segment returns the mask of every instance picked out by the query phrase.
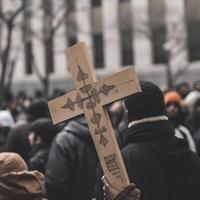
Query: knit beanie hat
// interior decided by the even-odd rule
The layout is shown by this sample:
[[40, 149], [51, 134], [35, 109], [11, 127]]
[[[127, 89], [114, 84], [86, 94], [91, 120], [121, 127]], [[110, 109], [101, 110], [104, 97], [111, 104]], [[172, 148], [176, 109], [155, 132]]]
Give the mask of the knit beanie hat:
[[39, 100], [35, 100], [27, 107], [26, 112], [27, 116], [28, 114], [28, 119], [31, 121], [33, 121], [39, 118], [44, 117], [49, 117], [50, 115], [49, 116], [49, 111], [48, 106], [45, 100], [41, 99], [37, 99]]
[[125, 105], [128, 111], [128, 115], [130, 118], [131, 114], [137, 120], [148, 117], [163, 115], [164, 111], [164, 99], [163, 94], [159, 87], [156, 85], [150, 82], [145, 81], [141, 81], [140, 84], [142, 92], [139, 92], [125, 98]]
[[167, 92], [164, 97], [165, 106], [166, 105], [170, 103], [177, 103], [179, 105], [183, 104], [182, 103], [182, 99], [178, 92], [174, 91], [169, 91], [171, 92]]
[[50, 119], [46, 118], [40, 118], [31, 123], [30, 130], [31, 131], [33, 131], [36, 135], [40, 136], [45, 144], [51, 144], [51, 143], [56, 135], [59, 131], [58, 127], [53, 125], [52, 121]]

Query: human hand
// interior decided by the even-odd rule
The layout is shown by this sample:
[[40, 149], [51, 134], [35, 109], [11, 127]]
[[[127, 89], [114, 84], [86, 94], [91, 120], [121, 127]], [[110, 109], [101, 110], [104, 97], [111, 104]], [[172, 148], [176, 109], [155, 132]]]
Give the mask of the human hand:
[[105, 176], [103, 176], [102, 179], [104, 185], [103, 190], [104, 188], [104, 200], [139, 200], [140, 198], [140, 193], [141, 193], [139, 189], [137, 189], [134, 183], [132, 183], [126, 187], [120, 192], [114, 189], [109, 183]]

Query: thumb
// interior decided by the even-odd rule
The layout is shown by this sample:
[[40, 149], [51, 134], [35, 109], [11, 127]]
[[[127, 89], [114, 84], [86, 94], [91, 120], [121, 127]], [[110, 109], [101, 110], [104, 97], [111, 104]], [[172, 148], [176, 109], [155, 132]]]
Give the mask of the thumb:
[[106, 179], [105, 174], [101, 179], [103, 183], [106, 187], [109, 187], [110, 185], [108, 182], [107, 177]]

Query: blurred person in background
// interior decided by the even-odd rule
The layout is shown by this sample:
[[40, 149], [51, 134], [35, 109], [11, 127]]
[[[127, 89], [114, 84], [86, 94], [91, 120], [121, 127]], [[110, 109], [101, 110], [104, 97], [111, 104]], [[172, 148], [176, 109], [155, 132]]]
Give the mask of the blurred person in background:
[[5, 143], [8, 136], [10, 130], [15, 124], [14, 120], [11, 114], [8, 110], [0, 110], [0, 152], [4, 152], [5, 150]]
[[191, 102], [187, 101], [187, 104], [190, 110], [190, 113], [187, 120], [187, 124], [190, 129], [191, 130], [192, 130], [193, 137], [196, 144], [197, 150], [198, 155], [200, 156], [200, 94], [195, 96], [197, 97], [194, 99], [193, 100], [191, 104], [189, 103]]
[[128, 120], [126, 110], [123, 101], [116, 101], [109, 106], [108, 111], [111, 121], [113, 128], [115, 131], [119, 146], [121, 146], [122, 139], [121, 134], [127, 127], [128, 129]]
[[18, 117], [20, 113], [20, 109], [17, 103], [16, 99], [13, 99], [9, 102], [8, 107], [8, 108], [10, 112], [11, 113], [13, 118], [15, 122], [18, 120]]
[[67, 93], [66, 92], [66, 91], [63, 90], [58, 88], [55, 88], [53, 91], [52, 96], [51, 94], [51, 99], [53, 99], [61, 96]]
[[69, 199], [80, 200], [87, 200], [91, 199], [95, 197], [96, 170], [98, 159], [95, 147], [91, 136], [89, 130], [87, 122], [84, 116], [80, 116], [70, 120], [63, 130], [57, 135], [52, 145], [49, 155], [47, 167], [45, 176], [47, 195], [49, 200], [65, 200]]
[[198, 155], [200, 156], [200, 97], [195, 103], [194, 107], [193, 116], [193, 124], [194, 126], [192, 127], [195, 127], [193, 134], [193, 135], [197, 148]]
[[37, 89], [34, 91], [34, 99], [37, 100], [45, 98], [44, 95], [45, 94], [41, 91], [43, 90]]
[[175, 91], [170, 91], [166, 93], [164, 97], [165, 105], [165, 112], [169, 119], [169, 120], [173, 125], [175, 129], [175, 136], [181, 139], [185, 139], [187, 141], [189, 149], [193, 151], [194, 152], [196, 152], [196, 146], [194, 140], [190, 131], [186, 126], [185, 118], [182, 107], [182, 99], [180, 95]]
[[26, 119], [24, 122], [17, 125], [10, 131], [6, 142], [6, 148], [5, 150], [9, 152], [13, 152], [18, 153], [27, 163], [29, 159], [30, 146], [28, 137], [30, 128], [30, 123], [39, 118], [44, 117], [49, 117], [49, 112], [47, 104], [45, 101], [46, 100], [36, 100], [32, 102], [31, 103], [27, 108], [26, 111]]
[[45, 174], [46, 166], [48, 158], [48, 156], [51, 146], [51, 144], [54, 138], [59, 131], [59, 130], [56, 125], [55, 127], [53, 124], [51, 120], [47, 118], [40, 118], [31, 123], [30, 127], [29, 142], [31, 146], [30, 157], [28, 165], [30, 170], [36, 170], [44, 174]]
[[[191, 115], [192, 115], [194, 107], [194, 105], [198, 98], [200, 98], [200, 92], [196, 91], [191, 91], [186, 97], [183, 102], [183, 104], [187, 110], [188, 112], [189, 117]], [[193, 131], [193, 128], [192, 129]]]
[[28, 96], [25, 91], [19, 91], [16, 97], [17, 104], [19, 112], [19, 113], [16, 120], [18, 124], [20, 123], [24, 123], [25, 120], [26, 122], [26, 116], [25, 112], [29, 105], [30, 105], [31, 101], [31, 100]]
[[196, 91], [200, 92], [200, 80], [196, 80], [193, 85], [193, 90]]
[[177, 91], [180, 95], [183, 100], [190, 92], [190, 86], [188, 82], [181, 82], [183, 83], [179, 83], [177, 86]]

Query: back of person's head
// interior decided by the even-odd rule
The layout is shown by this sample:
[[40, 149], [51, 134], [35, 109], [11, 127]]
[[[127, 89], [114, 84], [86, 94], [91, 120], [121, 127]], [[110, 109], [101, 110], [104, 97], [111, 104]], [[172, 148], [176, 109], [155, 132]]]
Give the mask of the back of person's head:
[[193, 84], [193, 90], [195, 90], [199, 92], [200, 92], [200, 80], [196, 80]]
[[125, 114], [125, 109], [123, 103], [121, 101], [117, 101], [115, 102], [111, 105], [110, 106], [108, 112], [109, 110], [109, 113], [111, 120], [113, 128], [117, 128], [122, 120], [123, 120], [124, 112]]
[[45, 98], [44, 97], [44, 95], [42, 91], [38, 89], [36, 89], [34, 93], [34, 97], [37, 99]]
[[190, 86], [188, 82], [180, 82], [182, 83], [178, 84], [177, 88], [177, 92], [179, 93], [182, 98], [184, 98], [189, 94], [190, 90]]
[[194, 105], [194, 112], [198, 112], [196, 111], [200, 112], [200, 96], [196, 101]]
[[32, 132], [37, 136], [41, 137], [43, 143], [49, 145], [50, 145], [56, 135], [59, 131], [58, 127], [53, 125], [52, 121], [50, 119], [46, 118], [40, 118], [31, 123], [30, 130]]
[[142, 92], [139, 92], [125, 98], [125, 105], [128, 111], [128, 114], [129, 122], [135, 120], [139, 120], [144, 118], [158, 116], [163, 115], [164, 111], [164, 99], [163, 94], [159, 87], [153, 83], [145, 81], [141, 81], [140, 84]]
[[50, 116], [49, 113], [48, 106], [45, 100], [41, 99], [37, 99], [39, 100], [35, 100], [27, 107], [26, 112], [29, 121], [33, 121], [39, 118], [45, 117], [49, 117]]
[[28, 168], [25, 162], [19, 154], [13, 153], [8, 153], [4, 152], [6, 153], [0, 153], [0, 176], [1, 176], [8, 173], [14, 172], [18, 172], [26, 170], [28, 170]]
[[184, 100], [184, 103], [186, 107], [187, 107], [189, 112], [191, 113], [189, 114], [193, 114], [194, 106], [196, 102], [200, 97], [200, 92], [196, 91], [193, 91], [189, 93]]
[[198, 119], [198, 127], [200, 127], [200, 97], [199, 97], [194, 104], [192, 116], [193, 117], [197, 119]]
[[18, 154], [14, 153], [0, 153], [0, 199], [5, 200], [17, 200], [21, 199], [34, 200], [42, 200], [44, 187], [44, 176], [38, 172], [36, 171], [29, 172], [27, 166], [25, 162]]

